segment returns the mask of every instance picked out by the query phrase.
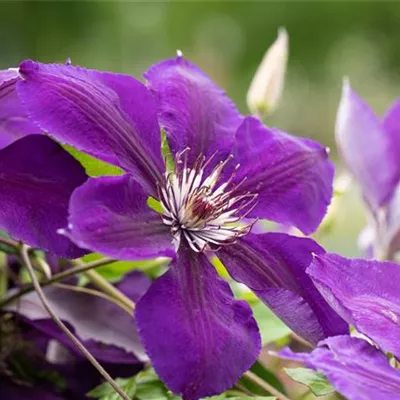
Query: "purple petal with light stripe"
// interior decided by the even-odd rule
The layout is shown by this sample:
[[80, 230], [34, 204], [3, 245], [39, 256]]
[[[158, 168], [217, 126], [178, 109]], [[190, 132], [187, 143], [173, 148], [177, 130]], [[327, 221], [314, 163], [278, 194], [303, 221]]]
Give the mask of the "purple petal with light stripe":
[[295, 226], [306, 234], [312, 233], [318, 226], [326, 212], [332, 196], [332, 184], [334, 172], [333, 164], [329, 161], [326, 149], [317, 143], [307, 139], [295, 137], [275, 129], [266, 128], [259, 120], [248, 116], [243, 122], [236, 135], [236, 142], [233, 153], [240, 166], [237, 171], [236, 182], [244, 181], [239, 190], [243, 192], [258, 193], [257, 205], [248, 216], [270, 219], [276, 222]]
[[168, 271], [154, 282], [150, 289], [141, 299], [136, 307], [136, 318], [141, 339], [156, 371], [171, 390], [182, 395], [184, 400], [197, 400], [202, 397], [218, 394], [231, 387], [239, 378], [256, 360], [261, 346], [258, 328], [247, 303], [235, 300], [227, 283], [220, 279], [204, 254], [197, 254], [187, 249], [181, 249], [176, 260]]
[[78, 245], [117, 259], [130, 260], [140, 260], [159, 256], [174, 257], [175, 253], [169, 228], [162, 221], [161, 216], [147, 206], [148, 197], [139, 184], [129, 174], [121, 176], [89, 178], [87, 182], [74, 192], [70, 204], [69, 231], [68, 236]]
[[216, 253], [234, 280], [244, 283], [253, 290], [262, 301], [295, 332], [311, 343], [315, 344], [327, 337], [348, 332], [348, 325], [342, 320], [317, 291], [312, 282], [305, 272], [311, 261], [313, 253], [323, 254], [324, 250], [313, 241], [309, 239], [295, 237], [279, 233], [266, 233], [264, 234], [249, 234], [232, 245], [223, 247]]
[[209, 165], [209, 170], [222, 159], [227, 157], [234, 142], [235, 133], [243, 118], [239, 113], [233, 103], [219, 87], [199, 68], [182, 57], [160, 62], [151, 67], [144, 75], [149, 88], [155, 95], [158, 101], [158, 112], [160, 124], [164, 127], [170, 144], [171, 150], [174, 155], [190, 147], [188, 155], [188, 165], [192, 165], [199, 155], [204, 155], [207, 159], [217, 151], [217, 155]]
[[152, 96], [144, 85], [130, 76], [86, 69], [69, 65], [51, 64], [42, 64], [31, 61], [24, 61], [19, 68], [23, 79], [17, 86], [19, 95], [33, 120], [44, 130], [48, 132], [58, 140], [127, 170], [152, 194], [156, 194], [156, 183], [160, 178], [164, 168], [160, 149], [161, 137], [156, 115], [156, 106]]

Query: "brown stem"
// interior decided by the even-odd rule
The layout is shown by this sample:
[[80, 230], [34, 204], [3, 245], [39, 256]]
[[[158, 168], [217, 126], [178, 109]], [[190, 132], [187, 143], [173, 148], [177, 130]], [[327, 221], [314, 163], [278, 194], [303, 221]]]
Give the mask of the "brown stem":
[[133, 310], [134, 309], [129, 308], [113, 297], [112, 297], [107, 294], [97, 290], [85, 287], [83, 287], [71, 285], [60, 283], [55, 283], [54, 286], [62, 289], [71, 291], [79, 293], [83, 293], [94, 296], [102, 298], [116, 305], [124, 310], [130, 315], [132, 316]]
[[274, 387], [267, 382], [262, 379], [251, 371], [248, 371], [244, 373], [244, 377], [245, 377], [261, 388], [267, 391], [272, 395], [276, 397], [279, 400], [290, 400], [287, 396], [280, 392]]
[[[80, 264], [77, 266], [61, 272], [52, 276], [52, 278], [41, 282], [41, 286], [45, 287], [54, 283], [62, 281], [74, 276], [80, 273], [83, 273], [92, 269], [115, 262], [115, 260], [105, 257], [100, 260], [98, 260], [85, 264]], [[0, 303], [0, 308], [11, 303], [26, 294], [31, 292], [35, 290], [33, 284], [29, 284], [16, 292], [4, 298]], [[0, 240], [1, 243], [1, 237]]]
[[80, 341], [64, 324], [52, 309], [44, 293], [36, 276], [29, 257], [27, 245], [22, 245], [20, 249], [20, 255], [28, 271], [34, 287], [43, 306], [53, 320], [58, 326], [68, 337], [103, 377], [124, 400], [131, 400], [113, 379], [104, 369]]

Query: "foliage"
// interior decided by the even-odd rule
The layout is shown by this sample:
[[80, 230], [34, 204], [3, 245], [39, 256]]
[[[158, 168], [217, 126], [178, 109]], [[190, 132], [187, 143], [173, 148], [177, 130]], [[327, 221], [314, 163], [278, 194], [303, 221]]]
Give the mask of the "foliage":
[[309, 387], [312, 392], [317, 396], [323, 396], [334, 392], [335, 390], [332, 385], [328, 382], [327, 378], [321, 373], [312, 370], [307, 368], [284, 368], [285, 372], [295, 381], [299, 383], [303, 384]]

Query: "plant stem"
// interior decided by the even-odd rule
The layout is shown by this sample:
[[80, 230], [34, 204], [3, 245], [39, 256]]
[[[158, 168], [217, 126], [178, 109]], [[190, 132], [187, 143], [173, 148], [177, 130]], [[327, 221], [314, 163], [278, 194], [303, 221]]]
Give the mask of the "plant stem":
[[[41, 282], [41, 286], [45, 287], [54, 283], [62, 281], [72, 277], [76, 275], [101, 266], [116, 262], [115, 260], [106, 257], [86, 264], [80, 264], [77, 266], [61, 272], [52, 276], [52, 278]], [[16, 292], [10, 295], [1, 301], [0, 302], [0, 308], [16, 300], [26, 294], [31, 292], [35, 290], [33, 285], [29, 284]], [[0, 240], [1, 243], [1, 237]]]
[[54, 286], [62, 289], [80, 293], [83, 293], [102, 298], [114, 304], [123, 309], [130, 315], [132, 315], [132, 310], [121, 303], [113, 297], [110, 296], [100, 291], [89, 288], [71, 285], [59, 283], [55, 283]]
[[234, 385], [234, 387], [243, 393], [247, 396], [254, 397], [254, 394], [244, 386], [238, 382]]
[[73, 333], [66, 327], [53, 310], [48, 301], [44, 293], [36, 276], [29, 257], [27, 245], [22, 245], [20, 249], [20, 255], [27, 269], [35, 289], [43, 306], [53, 320], [75, 345], [103, 377], [124, 400], [131, 400], [126, 394], [96, 360], [92, 355]]
[[[103, 277], [97, 272], [93, 270], [88, 270], [85, 274], [95, 286], [102, 290], [105, 293], [119, 301], [123, 305], [132, 310], [132, 315], [135, 306], [134, 302], [130, 300], [127, 296], [120, 291], [112, 284]], [[78, 266], [83, 265], [78, 262], [74, 260], [73, 264]]]
[[248, 371], [244, 373], [244, 377], [245, 377], [261, 388], [267, 391], [272, 395], [276, 397], [279, 400], [291, 400], [286, 396], [280, 392], [274, 387], [267, 382], [262, 379], [251, 371]]
[[250, 395], [250, 397], [254, 397], [254, 396], [251, 392], [247, 393], [242, 392], [244, 391], [234, 390], [228, 390], [227, 392], [226, 390], [226, 395], [230, 396], [231, 397], [239, 397], [248, 398]]
[[15, 241], [15, 240], [2, 236], [0, 236], [0, 242], [15, 249], [16, 250], [18, 250], [19, 246], [19, 242]]
[[0, 298], [1, 298], [6, 294], [8, 287], [8, 270], [7, 255], [3, 253], [0, 253]]

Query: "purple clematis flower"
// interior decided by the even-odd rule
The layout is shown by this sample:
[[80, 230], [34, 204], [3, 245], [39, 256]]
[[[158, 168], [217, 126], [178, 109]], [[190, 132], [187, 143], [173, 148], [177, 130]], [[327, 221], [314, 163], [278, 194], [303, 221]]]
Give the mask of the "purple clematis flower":
[[400, 278], [400, 269], [398, 264], [390, 262], [382, 262], [358, 259], [347, 259], [334, 254], [326, 254], [322, 255], [316, 255], [307, 272], [312, 279], [315, 285], [327, 301], [347, 322], [355, 327], [358, 331], [371, 339], [382, 349], [400, 357], [400, 297], [398, 285]]
[[16, 84], [20, 79], [17, 69], [1, 70], [0, 73], [0, 149], [6, 146], [16, 140], [28, 134], [37, 134], [41, 133], [38, 127], [33, 124], [29, 119], [21, 103], [16, 90]]
[[341, 155], [359, 184], [370, 215], [370, 222], [360, 238], [361, 245], [369, 255], [379, 259], [392, 258], [394, 254], [400, 247], [400, 216], [398, 210], [400, 191], [399, 187], [400, 175], [400, 101], [396, 101], [389, 109], [383, 118], [378, 118], [370, 107], [351, 89], [350, 84], [346, 81], [343, 87], [343, 92], [337, 115], [336, 128], [336, 138]]
[[[257, 358], [261, 346], [259, 332], [249, 306], [245, 302], [235, 300], [227, 283], [219, 278], [207, 257], [215, 251], [234, 278], [252, 288], [289, 326], [314, 344], [326, 337], [347, 332], [347, 325], [328, 305], [313, 286], [305, 271], [314, 253], [324, 253], [314, 241], [281, 234], [250, 234], [253, 221], [263, 218], [295, 226], [307, 234], [315, 230], [324, 215], [332, 193], [333, 167], [324, 148], [311, 140], [293, 137], [276, 129], [265, 128], [257, 119], [240, 115], [231, 100], [198, 68], [180, 56], [155, 65], [146, 72], [147, 87], [130, 76], [63, 65], [48, 65], [26, 60], [20, 67], [21, 80], [17, 85], [17, 91], [34, 123], [57, 139], [123, 169], [124, 176], [90, 178], [73, 192], [70, 203], [67, 235], [77, 246], [97, 251], [115, 258], [133, 260], [165, 256], [174, 258], [170, 269], [155, 282], [137, 304], [135, 314], [140, 336], [155, 369], [171, 390], [190, 400], [219, 393], [232, 386]], [[165, 130], [176, 168], [167, 172], [161, 151], [160, 126]], [[157, 199], [162, 211], [158, 213], [146, 205], [149, 196]]]
[[368, 343], [364, 340], [344, 335], [329, 338], [321, 342], [318, 347], [310, 353], [294, 353], [289, 349], [285, 349], [279, 353], [280, 357], [291, 360], [302, 362], [308, 367], [322, 372], [334, 386], [336, 390], [345, 396], [350, 400], [400, 400], [400, 370], [393, 368], [389, 363], [385, 355], [380, 351]]

